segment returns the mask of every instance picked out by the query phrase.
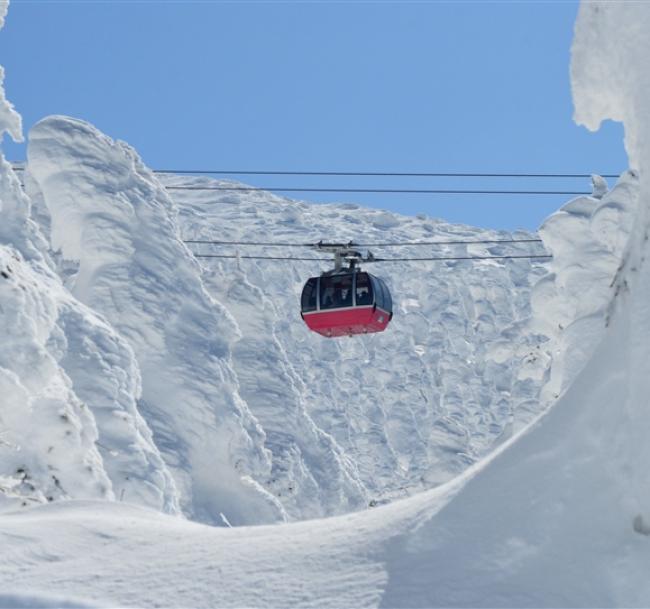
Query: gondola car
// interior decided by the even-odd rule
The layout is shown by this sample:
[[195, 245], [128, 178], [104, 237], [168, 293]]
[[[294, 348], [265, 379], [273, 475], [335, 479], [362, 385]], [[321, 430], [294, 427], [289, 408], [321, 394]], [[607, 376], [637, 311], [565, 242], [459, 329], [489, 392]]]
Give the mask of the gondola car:
[[309, 329], [326, 337], [351, 336], [385, 331], [393, 315], [391, 294], [383, 280], [368, 273], [355, 269], [326, 273], [318, 277], [313, 277], [308, 280], [303, 288], [301, 300], [301, 315]]

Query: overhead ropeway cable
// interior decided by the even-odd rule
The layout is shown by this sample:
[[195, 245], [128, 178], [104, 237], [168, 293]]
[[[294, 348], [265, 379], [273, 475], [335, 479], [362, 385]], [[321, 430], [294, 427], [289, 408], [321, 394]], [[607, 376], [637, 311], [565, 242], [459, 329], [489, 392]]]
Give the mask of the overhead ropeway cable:
[[[583, 196], [592, 194], [585, 190], [565, 190], [483, 188], [477, 189], [455, 188], [397, 188], [375, 187], [331, 187], [286, 185], [282, 186], [214, 185], [170, 185], [164, 187], [170, 191], [240, 192], [245, 193], [266, 192], [281, 193], [380, 194], [407, 195], [456, 195], [543, 196]], [[159, 169], [153, 169], [153, 173], [161, 175], [216, 175], [279, 176], [348, 177], [434, 178], [456, 178], [471, 179], [502, 178], [545, 180], [584, 179], [592, 177], [592, 174], [582, 173], [468, 172], [417, 172], [381, 171], [319, 171], [255, 170]], [[15, 162], [11, 165], [15, 171], [25, 171], [25, 166]], [[601, 176], [607, 178], [617, 178], [617, 174], [612, 173]]]
[[[363, 261], [365, 262], [403, 262], [426, 261], [452, 261], [475, 260], [496, 260], [519, 259], [552, 259], [551, 255], [497, 255], [493, 256], [446, 256], [432, 257], [410, 258], [385, 258], [375, 257]], [[264, 260], [275, 261], [295, 261], [330, 262], [326, 258], [278, 256], [257, 256], [230, 254], [193, 254], [197, 258], [230, 259]]]
[[234, 186], [167, 186], [166, 190], [189, 191], [254, 192], [301, 192], [324, 193], [356, 193], [389, 194], [444, 194], [449, 195], [453, 194], [474, 195], [581, 195], [592, 194], [585, 191], [561, 191], [539, 190], [482, 190], [460, 189], [398, 189], [376, 188], [323, 188], [301, 187], [274, 187], [270, 186], [262, 187]]
[[[523, 172], [501, 173], [461, 172], [398, 172], [376, 171], [301, 171], [271, 170], [185, 170], [162, 169], [153, 171], [155, 173], [166, 174], [209, 175], [254, 175], [277, 176], [318, 176], [325, 177], [329, 176], [338, 177], [450, 177], [473, 178], [495, 178], [568, 179], [590, 178], [594, 174], [584, 173], [527, 173]], [[599, 174], [605, 178], [618, 178], [619, 174]]]
[[[215, 170], [197, 169], [152, 169], [153, 173], [157, 174], [198, 175], [241, 175], [296, 176], [371, 177], [446, 177], [477, 178], [570, 179], [591, 178], [594, 173], [561, 173], [507, 172], [405, 172], [393, 171], [316, 171], [310, 170], [306, 171], [298, 170], [227, 170], [219, 169]], [[12, 168], [16, 171], [21, 171], [25, 169], [24, 163], [12, 162]], [[618, 173], [598, 174], [605, 178], [618, 178]]]
[[[402, 188], [373, 188], [292, 186], [294, 185], [274, 186], [220, 185], [216, 186], [200, 185], [169, 185], [164, 188], [170, 191], [203, 191], [252, 193], [259, 192], [290, 193], [375, 194], [452, 195], [544, 196], [578, 196], [592, 194], [583, 190], [510, 189]], [[164, 175], [209, 175], [290, 176], [337, 177], [382, 177], [405, 178], [450, 178], [479, 179], [494, 178], [547, 180], [552, 179], [584, 179], [592, 177], [592, 174], [582, 173], [486, 172], [409, 172], [387, 171], [338, 171], [238, 170], [170, 169], [156, 169], [152, 173]], [[13, 162], [12, 166], [15, 171], [25, 171], [25, 165]], [[616, 178], [618, 174], [608, 173], [601, 176], [607, 178]]]
[[[351, 248], [356, 247], [399, 247], [422, 246], [451, 245], [492, 244], [541, 243], [543, 241], [538, 238], [531, 238], [529, 239], [497, 239], [489, 240], [485, 239], [475, 240], [416, 241], [412, 242], [387, 242], [357, 243], [353, 241], [346, 242], [340, 245]], [[240, 241], [213, 240], [184, 240], [185, 243], [192, 244], [206, 244], [222, 246], [253, 246], [276, 247], [317, 247], [319, 243], [274, 242]]]
[[[301, 248], [326, 249], [336, 248], [350, 250], [361, 247], [392, 247], [470, 245], [493, 245], [542, 243], [540, 238], [528, 238], [526, 239], [496, 239], [450, 240], [358, 243], [351, 241], [338, 243], [312, 242], [276, 242], [229, 240], [184, 240], [185, 244], [241, 247], [297, 247]], [[549, 259], [553, 256], [545, 254], [527, 254], [452, 256], [407, 257], [385, 258], [379, 257], [369, 254], [365, 262], [403, 262], [426, 261], [476, 260], [537, 259]], [[324, 258], [284, 256], [253, 255], [200, 253], [192, 252], [196, 258], [236, 259], [263, 260], [328, 261]]]

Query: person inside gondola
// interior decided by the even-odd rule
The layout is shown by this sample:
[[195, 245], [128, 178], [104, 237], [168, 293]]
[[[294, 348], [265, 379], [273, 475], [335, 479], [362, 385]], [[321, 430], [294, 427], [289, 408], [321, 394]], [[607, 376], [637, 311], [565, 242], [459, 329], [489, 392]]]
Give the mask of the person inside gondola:
[[369, 291], [367, 287], [357, 289], [357, 295], [356, 301], [357, 305], [366, 305], [371, 304], [371, 297]]
[[372, 304], [372, 294], [368, 275], [364, 273], [357, 274], [356, 289], [356, 305], [363, 306]]
[[327, 287], [323, 293], [321, 306], [324, 308], [329, 308], [334, 306], [334, 289], [331, 287]]
[[352, 306], [352, 277], [346, 277], [341, 280], [340, 289], [336, 291], [338, 298], [339, 296], [337, 306], [342, 307], [347, 307]]

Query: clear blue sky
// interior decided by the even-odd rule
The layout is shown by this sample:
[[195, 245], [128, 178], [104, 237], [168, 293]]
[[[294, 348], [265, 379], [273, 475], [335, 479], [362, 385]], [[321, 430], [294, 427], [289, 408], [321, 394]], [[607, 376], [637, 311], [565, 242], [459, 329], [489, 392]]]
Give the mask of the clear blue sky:
[[[47, 114], [64, 114], [88, 120], [109, 135], [130, 142], [152, 168], [312, 170], [615, 173], [627, 168], [620, 125], [609, 124], [597, 135], [573, 124], [569, 77], [570, 46], [578, 2], [136, 2], [75, 2], [12, 0], [5, 28], [0, 33], [0, 63], [6, 67], [6, 94], [23, 116], [26, 129]], [[302, 199], [349, 201], [495, 228], [534, 228], [567, 197], [548, 197], [417, 195], [303, 194]], [[347, 187], [588, 190], [588, 180], [545, 182], [505, 180], [487, 181], [378, 178], [369, 179], [246, 178], [253, 185]], [[24, 159], [24, 147], [4, 143], [9, 159]]]

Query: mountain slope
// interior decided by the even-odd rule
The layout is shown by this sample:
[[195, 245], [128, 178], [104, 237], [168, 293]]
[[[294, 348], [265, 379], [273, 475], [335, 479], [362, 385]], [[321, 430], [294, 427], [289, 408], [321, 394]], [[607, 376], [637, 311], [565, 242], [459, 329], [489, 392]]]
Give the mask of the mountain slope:
[[[351, 479], [364, 488], [367, 503], [372, 505], [438, 485], [461, 471], [541, 411], [538, 395], [548, 372], [547, 338], [529, 327], [531, 285], [547, 272], [543, 265], [526, 260], [388, 263], [367, 269], [387, 279], [397, 308], [389, 329], [381, 335], [329, 340], [309, 332], [299, 316], [299, 294], [306, 279], [330, 267], [332, 263], [202, 259], [204, 279], [210, 292], [228, 308], [240, 327], [241, 337], [234, 349], [234, 363], [247, 403], [267, 432], [267, 445], [276, 458], [280, 450], [290, 450], [292, 459], [276, 469], [309, 471], [316, 465], [312, 457], [301, 453], [311, 443], [295, 425], [284, 425], [285, 417], [300, 412], [309, 430], [313, 424], [329, 436], [347, 460], [323, 470], [325, 477]], [[230, 182], [179, 176], [160, 176], [179, 208], [179, 221], [184, 239], [196, 240], [308, 243], [317, 241], [396, 242], [532, 238], [528, 233], [511, 234], [453, 225], [427, 217], [412, 218], [350, 204], [311, 205], [264, 193], [198, 191], [185, 188], [229, 186]], [[388, 257], [464, 256], [545, 253], [540, 246], [491, 244], [372, 249], [375, 254]], [[324, 258], [307, 250], [260, 247], [238, 249], [241, 254]], [[237, 248], [192, 244], [196, 253], [235, 253]], [[330, 509], [305, 512], [311, 516], [344, 511], [348, 506], [331, 504]], [[288, 481], [274, 491], [284, 496]], [[278, 437], [270, 430], [277, 424]]]
[[[647, 335], [650, 331], [650, 280], [647, 170], [650, 166], [650, 119], [645, 109], [650, 100], [650, 77], [645, 66], [649, 50], [650, 13], [642, 3], [585, 2], [581, 7], [576, 30], [572, 67], [577, 116], [593, 127], [608, 116], [625, 120], [628, 154], [639, 172], [623, 176], [618, 187], [602, 199], [584, 198], [572, 202], [547, 222], [542, 233], [555, 253], [554, 276], [544, 279], [536, 290], [536, 322], [548, 328], [555, 312], [561, 316], [562, 327], [550, 337], [564, 369], [552, 379], [551, 390], [563, 392], [554, 405], [487, 456], [438, 488], [378, 508], [335, 517], [283, 525], [218, 529], [113, 501], [69, 501], [1, 515], [2, 548], [0, 582], [8, 600], [35, 594], [51, 605], [50, 593], [66, 602], [81, 599], [89, 604], [153, 606], [528, 606], [649, 606], [650, 586], [647, 578], [650, 492], [648, 483], [650, 363]], [[327, 379], [343, 379], [338, 361], [352, 351], [352, 363], [372, 351], [372, 342], [321, 342], [318, 360], [334, 362], [323, 371]], [[278, 314], [273, 324], [279, 341], [299, 327]], [[204, 220], [192, 209], [183, 226], [205, 231]], [[503, 336], [490, 351], [497, 359], [511, 354]], [[262, 279], [263, 269], [255, 265], [245, 274], [250, 286]], [[328, 420], [305, 399], [305, 417]], [[244, 277], [235, 275], [231, 291], [245, 284]], [[295, 353], [308, 354], [310, 335]], [[226, 281], [210, 287], [228, 294]], [[324, 207], [318, 213], [331, 214], [340, 210]], [[300, 359], [286, 358], [298, 371]], [[355, 454], [350, 441], [344, 454]], [[567, 248], [574, 237], [577, 252]], [[580, 288], [588, 291], [581, 302]]]
[[[85, 599], [90, 603], [179, 606], [411, 606], [646, 606], [650, 594], [645, 569], [647, 561], [648, 502], [645, 465], [647, 414], [642, 397], [650, 390], [643, 328], [650, 317], [650, 283], [644, 277], [626, 293], [608, 287], [615, 310], [608, 323], [602, 315], [602, 341], [562, 398], [538, 420], [502, 445], [496, 452], [441, 487], [370, 511], [282, 526], [215, 529], [120, 504], [72, 502], [5, 516], [0, 522], [0, 530], [10, 559], [3, 570], [7, 590]], [[618, 280], [632, 278], [624, 270]], [[29, 561], [29, 572], [19, 569]]]
[[[303, 282], [320, 269], [306, 262], [209, 261], [200, 267], [179, 239], [231, 239], [315, 242], [322, 238], [384, 242], [495, 240], [512, 238], [510, 234], [451, 225], [425, 217], [411, 218], [349, 204], [311, 205], [266, 194], [186, 190], [198, 184], [213, 188], [215, 180], [152, 175], [132, 149], [103, 135], [89, 124], [62, 116], [42, 120], [30, 133], [25, 184], [40, 226], [50, 243], [49, 254], [71, 294], [105, 317], [134, 351], [143, 385], [130, 393], [174, 477], [184, 514], [210, 524], [248, 524], [331, 515], [372, 506], [436, 486], [465, 469], [545, 408], [538, 398], [548, 373], [547, 337], [529, 327], [531, 285], [546, 272], [544, 265], [525, 259], [479, 261], [397, 262], [382, 271], [394, 293], [397, 315], [384, 335], [329, 341], [307, 331], [296, 308]], [[486, 243], [403, 248], [396, 257], [491, 255], [544, 253], [538, 245]], [[521, 231], [515, 238], [531, 238]]]

